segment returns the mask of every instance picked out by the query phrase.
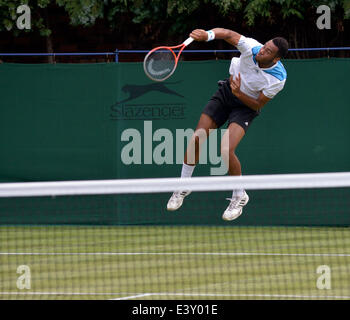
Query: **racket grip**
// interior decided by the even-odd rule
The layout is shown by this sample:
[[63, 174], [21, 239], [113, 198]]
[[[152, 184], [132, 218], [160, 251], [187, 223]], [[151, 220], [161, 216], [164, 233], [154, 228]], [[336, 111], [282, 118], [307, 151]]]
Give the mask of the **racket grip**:
[[193, 42], [195, 40], [191, 37], [190, 37], [182, 43], [186, 46], [187, 46]]

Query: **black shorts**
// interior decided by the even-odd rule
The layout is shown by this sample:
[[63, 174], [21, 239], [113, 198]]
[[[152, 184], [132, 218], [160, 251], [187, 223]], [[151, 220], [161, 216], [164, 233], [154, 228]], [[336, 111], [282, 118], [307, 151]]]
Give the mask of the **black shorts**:
[[246, 132], [248, 128], [251, 124], [254, 118], [260, 114], [256, 111], [248, 107], [244, 104], [232, 93], [229, 82], [229, 78], [223, 81], [219, 81], [219, 88], [209, 101], [205, 107], [202, 112], [206, 114], [212, 118], [215, 122], [218, 128], [221, 127], [228, 119], [228, 124], [234, 122], [240, 125]]

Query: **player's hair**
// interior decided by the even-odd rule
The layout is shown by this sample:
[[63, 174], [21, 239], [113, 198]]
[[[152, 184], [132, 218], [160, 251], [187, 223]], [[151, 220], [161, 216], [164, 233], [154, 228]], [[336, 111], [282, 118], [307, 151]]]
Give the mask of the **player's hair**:
[[274, 45], [278, 47], [278, 54], [277, 52], [278, 57], [283, 58], [285, 58], [288, 52], [289, 45], [287, 40], [285, 38], [281, 37], [275, 37], [275, 38], [271, 40], [273, 41]]

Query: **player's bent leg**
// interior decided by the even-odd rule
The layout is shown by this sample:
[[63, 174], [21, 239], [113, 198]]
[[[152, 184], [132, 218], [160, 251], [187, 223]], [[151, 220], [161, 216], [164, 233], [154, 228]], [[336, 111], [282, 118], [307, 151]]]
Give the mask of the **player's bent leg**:
[[[238, 124], [233, 122], [229, 125], [228, 129], [222, 138], [221, 151], [222, 156], [228, 167], [230, 175], [239, 176], [241, 175], [241, 165], [239, 160], [235, 153], [236, 148], [245, 134], [244, 129]], [[222, 217], [224, 220], [231, 221], [237, 218], [242, 214], [243, 208], [249, 201], [249, 197], [243, 188], [233, 190], [232, 194], [232, 198], [228, 198], [227, 200], [230, 200], [230, 204], [225, 211]]]
[[200, 149], [202, 144], [207, 138], [209, 136], [210, 130], [218, 128], [215, 122], [211, 117], [206, 114], [202, 113], [198, 122], [196, 129], [189, 142], [185, 155], [184, 159], [184, 163], [190, 165], [195, 165], [199, 162]]
[[[200, 118], [195, 131], [189, 143], [185, 156], [182, 171], [181, 177], [190, 177], [194, 169], [190, 170], [190, 166], [194, 166], [199, 162], [200, 147], [201, 145], [209, 135], [211, 129], [216, 129], [217, 126], [214, 120], [209, 116], [203, 113]], [[170, 198], [167, 204], [167, 211], [174, 211], [178, 209], [182, 206], [184, 198], [190, 194], [191, 190], [175, 191]]]
[[241, 165], [239, 160], [235, 153], [236, 148], [244, 136], [245, 132], [243, 128], [238, 124], [233, 122], [229, 126], [222, 138], [221, 147], [221, 155], [227, 166], [229, 171], [229, 175], [241, 175]]

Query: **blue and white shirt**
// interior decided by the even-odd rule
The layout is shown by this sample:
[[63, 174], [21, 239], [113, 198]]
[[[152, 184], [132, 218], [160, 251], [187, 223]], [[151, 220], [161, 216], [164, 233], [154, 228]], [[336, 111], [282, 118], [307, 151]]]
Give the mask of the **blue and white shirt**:
[[255, 58], [260, 49], [263, 45], [254, 39], [245, 37], [242, 34], [236, 48], [241, 52], [240, 58], [232, 58], [229, 73], [235, 78], [240, 72], [241, 76], [241, 91], [251, 97], [257, 99], [261, 92], [267, 97], [271, 99], [280, 91], [282, 90], [286, 81], [287, 75], [286, 71], [282, 63], [279, 61], [269, 68], [260, 68]]

